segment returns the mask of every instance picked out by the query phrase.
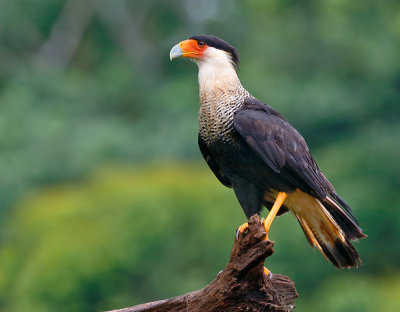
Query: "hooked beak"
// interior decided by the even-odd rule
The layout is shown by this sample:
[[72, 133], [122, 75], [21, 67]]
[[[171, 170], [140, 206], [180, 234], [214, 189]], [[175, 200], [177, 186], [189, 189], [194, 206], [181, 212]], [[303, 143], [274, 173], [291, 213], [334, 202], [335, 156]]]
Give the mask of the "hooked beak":
[[180, 46], [180, 44], [176, 44], [170, 51], [170, 58], [171, 62], [172, 60], [183, 56], [183, 52]]
[[203, 57], [203, 53], [207, 47], [208, 46], [204, 45], [199, 46], [197, 41], [193, 39], [190, 39], [182, 41], [178, 44], [177, 44], [171, 49], [170, 54], [170, 59], [173, 60], [173, 59], [182, 57], [194, 59], [199, 59]]

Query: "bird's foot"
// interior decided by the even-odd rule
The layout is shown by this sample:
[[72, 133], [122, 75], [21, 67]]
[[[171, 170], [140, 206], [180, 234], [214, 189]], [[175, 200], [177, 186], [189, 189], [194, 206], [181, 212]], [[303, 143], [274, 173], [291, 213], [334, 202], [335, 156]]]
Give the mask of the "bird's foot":
[[265, 220], [263, 217], [261, 220], [261, 224], [262, 224], [266, 233], [266, 235], [264, 239], [264, 240], [268, 240], [268, 236], [269, 228], [267, 228], [265, 224]]
[[268, 276], [268, 278], [272, 278], [272, 274], [270, 270], [265, 267], [264, 268], [264, 274]]
[[[248, 223], [246, 222], [238, 227], [236, 234], [236, 241], [238, 238], [240, 233], [241, 234], [245, 232], [248, 231]], [[264, 268], [264, 273], [268, 278], [272, 278], [272, 274], [270, 270], [265, 267]], [[261, 223], [264, 227], [267, 233], [265, 240], [268, 240], [268, 230], [270, 229], [266, 229], [265, 226], [264, 218], [262, 218], [261, 221]], [[222, 273], [222, 271], [218, 273], [218, 276], [221, 272]]]
[[238, 239], [239, 235], [240, 234], [244, 232], [248, 231], [248, 224], [247, 222], [243, 224], [238, 227], [236, 234], [236, 239]]

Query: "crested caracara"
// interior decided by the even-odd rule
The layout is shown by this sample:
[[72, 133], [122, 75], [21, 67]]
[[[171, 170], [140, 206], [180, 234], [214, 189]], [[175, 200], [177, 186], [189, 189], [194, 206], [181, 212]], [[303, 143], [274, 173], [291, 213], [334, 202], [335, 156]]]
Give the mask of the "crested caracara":
[[[247, 218], [259, 212], [264, 205], [271, 211], [264, 222], [267, 235], [272, 221], [276, 215], [289, 211], [296, 217], [310, 245], [318, 248], [320, 252], [338, 268], [357, 267], [361, 260], [351, 241], [366, 237], [362, 231], [348, 204], [338, 196], [333, 187], [320, 170], [310, 152], [305, 141], [298, 131], [288, 123], [280, 113], [251, 95], [242, 85], [236, 71], [239, 61], [237, 50], [226, 42], [214, 36], [200, 35], [181, 42], [173, 47], [170, 52], [170, 60], [181, 57], [192, 59], [198, 66], [198, 80], [200, 91], [199, 127], [198, 142], [202, 154], [210, 168], [222, 184], [233, 189]], [[238, 228], [240, 233], [246, 229], [246, 223]]]

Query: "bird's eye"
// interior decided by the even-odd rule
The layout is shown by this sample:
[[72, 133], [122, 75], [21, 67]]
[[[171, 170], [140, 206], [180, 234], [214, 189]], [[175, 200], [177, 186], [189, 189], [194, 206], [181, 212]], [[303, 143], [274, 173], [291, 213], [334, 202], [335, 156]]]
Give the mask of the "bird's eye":
[[198, 46], [200, 47], [202, 47], [206, 44], [202, 41], [198, 41]]

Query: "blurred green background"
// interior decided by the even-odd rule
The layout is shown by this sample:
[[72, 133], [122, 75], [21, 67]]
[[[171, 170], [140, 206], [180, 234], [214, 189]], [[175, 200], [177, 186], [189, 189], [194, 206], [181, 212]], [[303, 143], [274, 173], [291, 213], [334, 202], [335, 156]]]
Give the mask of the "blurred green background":
[[208, 169], [197, 147], [197, 114], [199, 106], [196, 65], [184, 61], [169, 62], [169, 50], [176, 43], [195, 34], [213, 34], [223, 38], [238, 48], [242, 60], [239, 75], [244, 86], [257, 97], [275, 107], [304, 135], [317, 161], [338, 192], [351, 206], [368, 238], [355, 244], [365, 264], [358, 269], [338, 271], [308, 245], [296, 221], [288, 214], [274, 221], [270, 237], [276, 241], [275, 252], [266, 265], [273, 271], [288, 275], [296, 284], [299, 294], [296, 311], [398, 311], [397, 297], [400, 289], [400, 1], [297, 0], [241, 1], [216, 0], [148, 1], [104, 0], [0, 0], [0, 311], [97, 311], [123, 307], [173, 296], [201, 288], [210, 282], [226, 264], [237, 226], [246, 220], [232, 191], [223, 187]]

